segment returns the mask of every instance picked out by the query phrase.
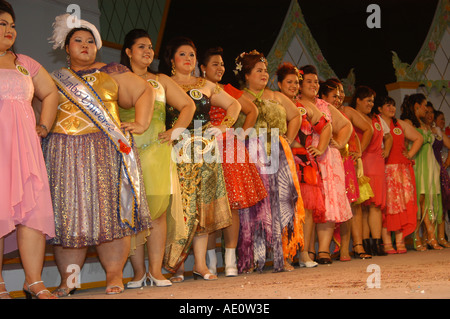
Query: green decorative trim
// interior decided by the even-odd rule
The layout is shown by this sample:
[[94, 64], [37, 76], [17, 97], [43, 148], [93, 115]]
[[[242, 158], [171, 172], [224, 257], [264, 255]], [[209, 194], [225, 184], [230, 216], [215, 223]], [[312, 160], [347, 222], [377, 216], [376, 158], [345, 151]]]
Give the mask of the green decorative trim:
[[437, 7], [433, 21], [426, 39], [421, 49], [412, 64], [410, 65], [401, 61], [396, 52], [392, 51], [393, 56], [392, 61], [397, 81], [414, 81], [424, 85], [428, 92], [433, 88], [440, 90], [444, 89], [448, 92], [450, 92], [449, 81], [444, 79], [438, 80], [429, 80], [425, 79], [425, 73], [433, 62], [435, 57], [436, 51], [439, 46], [445, 32], [450, 25], [450, 0], [440, 0]]
[[[283, 58], [296, 34], [301, 39], [308, 54], [313, 60], [315, 65], [318, 70], [319, 76], [323, 79], [338, 78], [327, 62], [322, 53], [317, 43], [313, 37], [309, 28], [307, 25], [300, 7], [296, 0], [292, 0], [287, 14], [280, 32], [272, 48], [267, 57], [268, 65], [268, 71], [271, 77], [273, 77], [278, 67], [283, 62]], [[355, 76], [352, 69], [346, 79], [340, 79], [344, 83], [344, 90], [347, 95], [352, 95], [354, 91]]]

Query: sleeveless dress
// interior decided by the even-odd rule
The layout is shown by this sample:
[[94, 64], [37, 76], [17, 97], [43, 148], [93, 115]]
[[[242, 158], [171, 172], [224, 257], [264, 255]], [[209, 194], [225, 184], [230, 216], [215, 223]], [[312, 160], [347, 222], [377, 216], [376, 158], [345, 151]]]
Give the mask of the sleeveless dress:
[[[164, 258], [164, 267], [171, 272], [175, 272], [188, 255], [194, 236], [207, 234], [231, 225], [231, 212], [226, 191], [226, 186], [215, 137], [204, 133], [211, 126], [209, 112], [211, 107], [210, 98], [198, 90], [206, 84], [205, 79], [200, 78], [195, 85], [183, 88], [194, 101], [196, 108], [193, 119], [178, 141], [174, 144], [174, 153], [176, 157], [178, 178], [180, 183], [185, 225], [185, 236], [167, 245]], [[167, 104], [166, 113], [166, 126], [171, 127], [175, 124], [180, 113], [171, 106]]]
[[2, 197], [0, 204], [0, 238], [5, 238], [4, 245], [4, 253], [8, 253], [17, 249], [16, 234], [15, 229], [17, 224], [41, 231], [47, 238], [54, 237], [55, 231], [52, 205], [48, 178], [40, 143], [40, 139], [36, 132], [36, 118], [31, 104], [34, 93], [32, 77], [36, 75], [41, 67], [39, 63], [26, 55], [18, 54], [16, 62], [18, 66], [14, 69], [0, 69], [0, 145], [2, 152], [0, 159], [0, 190]]
[[437, 134], [435, 134], [435, 140], [433, 144], [433, 149], [436, 159], [440, 166], [441, 193], [442, 203], [444, 212], [450, 209], [450, 179], [448, 171], [443, 167], [443, 158], [441, 154], [442, 150], [444, 147], [444, 142], [442, 136], [442, 132], [440, 128], [436, 127]]
[[[347, 197], [350, 203], [354, 203], [359, 199], [360, 195], [358, 180], [355, 167], [356, 163], [349, 154], [358, 151], [357, 142], [357, 137], [355, 129], [352, 124], [352, 132], [349, 140], [344, 149], [340, 150], [341, 155], [343, 160], [345, 175], [345, 181], [346, 191]], [[348, 119], [344, 112], [340, 113]]]
[[316, 125], [312, 125], [307, 116], [307, 112], [303, 106], [299, 101], [296, 101], [296, 105], [300, 111], [302, 118], [302, 123], [296, 139], [303, 147], [299, 148], [292, 148], [298, 176], [304, 208], [312, 211], [314, 223], [319, 223], [324, 222], [325, 212], [325, 201], [322, 178], [317, 159], [309, 154], [306, 148], [312, 145], [313, 133], [314, 131], [320, 134], [323, 127], [327, 121], [323, 115], [319, 122], [320, 128]]
[[395, 124], [391, 121], [390, 126], [391, 134], [393, 138], [393, 144], [389, 156], [386, 160], [385, 166], [387, 191], [385, 217], [383, 221], [383, 226], [388, 232], [395, 231], [401, 231], [405, 237], [414, 232], [416, 225], [417, 203], [416, 199], [415, 178], [413, 166], [413, 162], [405, 157], [403, 154], [406, 149], [405, 144], [405, 138], [403, 130], [399, 123]]
[[[248, 92], [256, 97], [254, 102], [259, 112], [255, 127], [259, 156], [258, 161], [265, 163], [264, 168], [261, 172], [263, 179], [267, 177], [271, 216], [266, 214], [252, 215], [260, 213], [257, 206], [250, 210], [250, 214], [246, 217], [240, 209], [241, 225], [238, 244], [238, 272], [249, 272], [255, 265], [261, 273], [266, 261], [267, 250], [271, 250], [273, 257], [274, 272], [282, 271], [284, 267], [284, 260], [292, 259], [303, 246], [303, 225], [305, 215], [301, 193], [292, 152], [288, 143], [282, 136], [287, 131], [286, 110], [275, 100], [261, 99], [264, 89], [259, 94], [255, 95], [251, 92]], [[251, 148], [256, 146], [249, 144], [250, 153], [254, 154]]]
[[[254, 205], [267, 196], [267, 192], [257, 170], [256, 165], [249, 160], [249, 155], [245, 145], [236, 138], [233, 132], [228, 131], [222, 134], [222, 136], [217, 138], [221, 157], [229, 203], [232, 210], [236, 210], [246, 208]], [[212, 125], [219, 126], [226, 115], [226, 110], [212, 105], [209, 113]], [[224, 86], [224, 91], [236, 99], [239, 99], [243, 92], [236, 89], [229, 84]]]
[[[325, 203], [325, 222], [330, 222], [339, 223], [344, 222], [352, 218], [352, 213], [349, 201], [341, 199], [347, 199], [345, 187], [345, 174], [343, 162], [341, 155], [338, 149], [328, 146], [325, 152], [320, 156], [317, 159], [321, 173], [324, 187]], [[321, 99], [316, 99], [316, 105], [328, 121], [332, 121], [331, 115], [328, 104], [327, 102]], [[315, 132], [313, 134], [313, 145], [318, 146], [320, 135]]]
[[[441, 194], [440, 171], [439, 164], [435, 158], [432, 146], [435, 138], [431, 130], [424, 130], [420, 128], [416, 128], [419, 133], [423, 136], [424, 141], [422, 146], [415, 156], [415, 161], [414, 170], [416, 182], [417, 200], [418, 207], [417, 216], [418, 220], [422, 222], [423, 218], [429, 218], [433, 223], [437, 221], [438, 223], [442, 223], [442, 203]], [[424, 214], [422, 217], [421, 214], [419, 200], [422, 193], [424, 196]]]
[[[361, 158], [363, 163], [364, 174], [370, 179], [370, 185], [373, 192], [374, 196], [363, 202], [363, 205], [368, 206], [373, 204], [383, 210], [386, 205], [386, 184], [385, 165], [385, 161], [382, 155], [383, 131], [379, 116], [372, 117], [373, 135], [369, 145], [363, 153]], [[358, 128], [355, 128], [356, 132], [361, 141], [362, 133]]]
[[[139, 156], [135, 156], [139, 170], [140, 196], [140, 201], [134, 229], [123, 223], [118, 213], [120, 204], [118, 188], [121, 178], [121, 156], [107, 136], [95, 126], [87, 116], [62, 94], [60, 94], [58, 110], [55, 122], [50, 133], [43, 142], [43, 151], [50, 183], [55, 217], [56, 237], [52, 240], [52, 244], [70, 248], [78, 248], [97, 245], [127, 236], [151, 228], [151, 222], [146, 197], [145, 187], [140, 166]], [[116, 122], [119, 123], [118, 88], [117, 83], [109, 74], [129, 72], [128, 68], [116, 63], [111, 63], [99, 69], [91, 69], [78, 72], [77, 75], [83, 77], [92, 87]], [[133, 149], [137, 153], [134, 144]]]
[[[150, 79], [146, 81], [155, 89], [155, 97], [153, 114], [149, 128], [142, 134], [135, 134], [133, 135], [139, 155], [141, 163], [146, 193], [151, 219], [156, 220], [167, 210], [173, 193], [179, 194], [179, 189], [173, 186], [173, 178], [177, 179], [175, 163], [171, 159], [172, 146], [168, 143], [160, 143], [158, 139], [158, 134], [166, 130], [165, 122], [166, 120], [166, 95], [164, 87], [158, 80], [158, 74], [156, 80]], [[134, 236], [131, 237], [131, 248], [130, 255], [133, 255], [135, 247], [144, 244], [151, 230], [146, 230]], [[119, 115], [122, 122], [134, 122], [135, 118], [135, 108], [125, 109], [119, 107]], [[179, 220], [182, 211], [175, 208], [170, 211], [173, 215], [167, 216], [167, 219]]]

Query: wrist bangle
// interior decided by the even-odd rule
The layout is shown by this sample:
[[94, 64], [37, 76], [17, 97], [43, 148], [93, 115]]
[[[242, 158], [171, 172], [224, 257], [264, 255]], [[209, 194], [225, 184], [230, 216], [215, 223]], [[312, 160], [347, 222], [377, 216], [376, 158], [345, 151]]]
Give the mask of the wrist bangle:
[[48, 132], [49, 132], [47, 127], [43, 124], [39, 124], [39, 126], [40, 126], [46, 130], [48, 134]]
[[232, 117], [227, 115], [228, 116], [225, 116], [221, 123], [221, 125], [225, 125], [227, 128], [231, 128], [234, 124], [236, 120]]

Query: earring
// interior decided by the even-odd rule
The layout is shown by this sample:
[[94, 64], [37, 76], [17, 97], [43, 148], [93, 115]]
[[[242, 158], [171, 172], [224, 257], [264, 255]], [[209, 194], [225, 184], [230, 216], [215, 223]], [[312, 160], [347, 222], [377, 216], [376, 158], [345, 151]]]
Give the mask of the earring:
[[173, 61], [172, 60], [172, 64], [171, 75], [174, 76], [176, 74], [175, 65]]
[[69, 69], [71, 65], [70, 55], [67, 55], [66, 58], [66, 62]]
[[206, 78], [206, 71], [203, 71], [203, 77]]

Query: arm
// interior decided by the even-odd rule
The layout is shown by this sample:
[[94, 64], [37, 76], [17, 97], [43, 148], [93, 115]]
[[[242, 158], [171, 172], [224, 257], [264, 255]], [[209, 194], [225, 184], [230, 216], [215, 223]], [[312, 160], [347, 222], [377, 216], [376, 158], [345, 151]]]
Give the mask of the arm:
[[[211, 82], [207, 81], [208, 88], [211, 90], [211, 101], [212, 105], [223, 108], [227, 111], [227, 117], [231, 117], [236, 121], [238, 117], [241, 110], [241, 106], [239, 102], [221, 88]], [[217, 126], [222, 132], [226, 132], [227, 125], [221, 124]]]
[[409, 159], [412, 159], [420, 149], [422, 147], [423, 141], [423, 137], [412, 125], [407, 122], [402, 120], [398, 120], [398, 121], [402, 128], [404, 132], [405, 138], [411, 141], [412, 143], [411, 147], [408, 152], [408, 150], [406, 150], [404, 155]]
[[333, 135], [334, 135], [333, 139], [333, 143], [336, 148], [340, 149], [344, 148], [350, 138], [353, 128], [351, 122], [347, 118], [342, 115], [340, 111], [335, 108], [331, 106], [329, 108], [331, 115], [332, 119]]
[[350, 107], [345, 107], [344, 111], [346, 115], [347, 115], [351, 122], [354, 127], [357, 128], [363, 132], [362, 137], [360, 141], [360, 153], [362, 154], [370, 143], [373, 133], [373, 128], [371, 124], [366, 120], [363, 117], [359, 112]]
[[241, 110], [246, 116], [242, 129], [245, 131], [246, 129], [254, 127], [255, 124], [258, 116], [258, 110], [255, 104], [248, 98], [243, 95], [241, 95], [241, 96], [238, 100], [241, 106]]
[[52, 127], [56, 116], [58, 105], [58, 92], [55, 84], [51, 77], [45, 69], [41, 67], [36, 75], [32, 79], [35, 90], [35, 95], [37, 99], [41, 101], [41, 106], [42, 106], [39, 123], [36, 127], [36, 131], [40, 137], [46, 137], [49, 131]]
[[293, 102], [283, 94], [275, 91], [274, 93], [276, 98], [281, 104], [285, 108], [286, 112], [287, 128], [286, 137], [290, 145], [294, 140], [297, 135], [301, 125], [301, 118], [299, 110]]
[[180, 112], [178, 119], [174, 126], [170, 129], [157, 135], [161, 142], [170, 142], [177, 139], [181, 130], [176, 129], [185, 129], [189, 125], [192, 120], [193, 116], [195, 112], [195, 104], [191, 98], [184, 92], [178, 84], [169, 77], [161, 73], [159, 76], [160, 83], [165, 87], [166, 96], [166, 100], [167, 104], [171, 105]]
[[393, 142], [393, 138], [391, 134], [389, 133], [388, 133], [383, 136], [384, 146], [384, 148], [382, 152], [382, 157], [386, 159], [389, 155], [390, 151], [392, 147]]
[[114, 74], [110, 74], [117, 82], [119, 86], [118, 103], [123, 108], [128, 108], [135, 107], [135, 122], [122, 122], [121, 127], [125, 130], [135, 134], [142, 134], [147, 130], [150, 124], [153, 113], [155, 95], [153, 87], [149, 85], [146, 81], [142, 79], [138, 76], [131, 72], [124, 72], [126, 73]]

